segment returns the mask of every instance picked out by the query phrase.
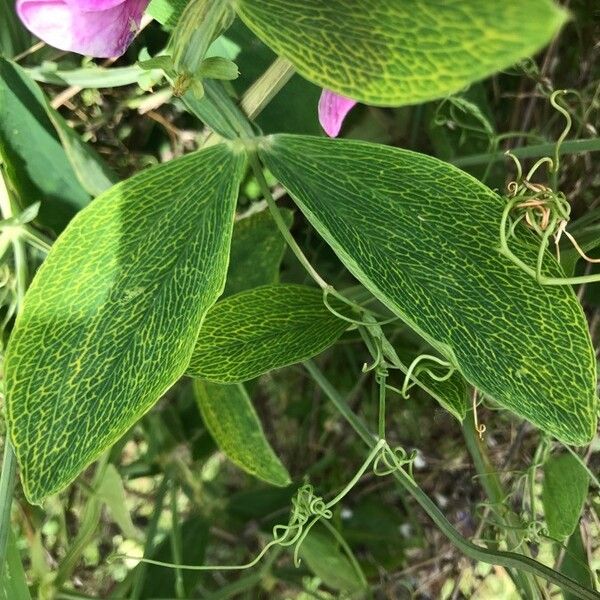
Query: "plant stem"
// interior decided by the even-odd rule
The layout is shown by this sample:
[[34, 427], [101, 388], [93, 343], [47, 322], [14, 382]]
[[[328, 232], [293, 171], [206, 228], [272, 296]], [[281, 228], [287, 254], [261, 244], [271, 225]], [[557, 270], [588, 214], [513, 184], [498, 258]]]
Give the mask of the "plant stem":
[[262, 193], [266, 201], [272, 216], [281, 234], [299, 261], [313, 279], [323, 290], [327, 290], [331, 287], [324, 281], [312, 266], [295, 240], [289, 230], [277, 206], [263, 173], [262, 168], [254, 151], [248, 153], [251, 166], [254, 174], [259, 184]]
[[60, 563], [54, 582], [54, 586], [58, 589], [64, 584], [71, 575], [86, 548], [91, 541], [100, 522], [102, 505], [102, 502], [95, 492], [102, 481], [108, 462], [108, 453], [105, 454], [98, 463], [92, 487], [92, 494], [88, 499], [85, 506], [77, 534], [72, 541], [66, 555]]
[[[7, 542], [11, 525], [10, 520], [13, 494], [17, 469], [16, 457], [7, 431], [5, 442], [2, 470], [0, 477], [0, 582], [1, 584], [5, 571]], [[17, 297], [17, 314], [20, 310], [27, 286], [28, 273], [25, 249], [19, 237], [15, 235], [12, 239], [13, 251], [15, 266]], [[0, 211], [3, 219], [8, 219], [14, 216], [13, 204], [0, 168]]]
[[5, 447], [2, 465], [2, 472], [0, 476], [0, 584], [4, 578], [7, 555], [7, 544], [10, 528], [10, 521], [12, 502], [12, 498], [16, 474], [16, 458], [11, 444], [7, 436], [5, 442]]
[[[464, 538], [451, 524], [431, 499], [420, 489], [416, 483], [404, 469], [399, 468], [392, 473], [398, 482], [417, 502], [425, 511], [435, 524], [450, 541], [469, 558], [486, 563], [512, 569], [518, 569], [539, 576], [573, 594], [581, 600], [600, 600], [600, 594], [582, 586], [570, 578], [531, 558], [512, 552], [497, 551], [478, 546]], [[312, 362], [308, 361], [303, 364], [324, 392], [348, 422], [355, 430], [371, 450], [377, 445], [377, 438], [371, 435], [364, 423], [356, 416], [341, 396]]]
[[[150, 557], [154, 548], [154, 541], [160, 518], [162, 514], [164, 501], [169, 485], [169, 480], [167, 476], [164, 476], [159, 486], [155, 500], [153, 513], [148, 527], [143, 557]], [[141, 594], [147, 570], [147, 563], [141, 562], [135, 569], [134, 581], [130, 598], [130, 600], [138, 600]]]
[[[571, 140], [563, 142], [559, 150], [560, 155], [569, 154], [585, 153], [589, 152], [600, 151], [600, 137], [595, 138]], [[475, 166], [482, 164], [498, 162], [505, 160], [506, 156], [504, 151], [497, 152], [476, 154], [456, 158], [450, 162], [456, 166], [461, 167]], [[556, 142], [547, 142], [549, 143], [538, 144], [516, 148], [510, 152], [519, 158], [535, 158], [553, 154], [556, 149]]]
[[175, 568], [175, 591], [177, 599], [182, 599], [186, 597], [182, 570], [178, 566], [182, 563], [181, 544], [178, 509], [177, 504], [177, 496], [178, 488], [174, 480], [171, 480], [170, 500], [172, 521], [170, 535], [172, 555], [174, 564], [177, 565]]
[[[514, 549], [518, 548], [523, 555], [528, 556], [527, 547], [518, 537], [515, 531], [520, 525], [520, 521], [517, 515], [512, 512], [506, 503], [507, 496], [486, 452], [482, 443], [473, 426], [473, 410], [469, 409], [462, 425], [463, 436], [477, 472], [481, 476], [482, 485], [492, 505], [492, 510], [503, 516], [509, 523], [506, 531], [507, 541], [510, 547]], [[526, 597], [536, 599], [540, 598], [539, 590], [535, 579], [528, 575], [517, 571], [511, 575], [516, 586], [525, 593]]]
[[246, 92], [241, 100], [240, 107], [245, 114], [252, 120], [256, 118], [273, 97], [280, 91], [293, 75], [295, 70], [292, 64], [286, 59], [282, 57], [278, 57], [263, 74], [260, 78], [256, 80]]

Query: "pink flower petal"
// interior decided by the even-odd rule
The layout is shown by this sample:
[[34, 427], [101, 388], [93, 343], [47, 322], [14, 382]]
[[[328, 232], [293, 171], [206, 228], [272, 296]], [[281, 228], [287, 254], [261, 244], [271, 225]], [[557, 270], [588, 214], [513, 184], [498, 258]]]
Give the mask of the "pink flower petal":
[[64, 0], [64, 2], [73, 8], [82, 12], [90, 12], [103, 11], [114, 7], [124, 3], [127, 0]]
[[133, 39], [149, 0], [17, 0], [17, 11], [25, 26], [38, 37], [53, 47], [89, 56], [104, 58], [119, 56], [123, 54]]
[[324, 89], [319, 99], [318, 108], [319, 121], [328, 136], [333, 137], [337, 137], [341, 129], [344, 120], [348, 113], [358, 102]]

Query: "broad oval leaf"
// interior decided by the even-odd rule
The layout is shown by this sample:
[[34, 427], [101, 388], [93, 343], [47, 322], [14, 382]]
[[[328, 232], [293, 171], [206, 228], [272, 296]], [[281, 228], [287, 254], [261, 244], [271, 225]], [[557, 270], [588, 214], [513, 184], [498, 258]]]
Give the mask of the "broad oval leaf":
[[[349, 270], [378, 298], [460, 368], [465, 378], [489, 397], [567, 443], [582, 444], [593, 438], [596, 425], [596, 363], [583, 312], [571, 288], [562, 286], [542, 286], [499, 253], [499, 226], [504, 200], [475, 179], [456, 168], [431, 157], [404, 150], [366, 143], [287, 135], [267, 137], [261, 143], [260, 156], [277, 179], [285, 186], [308, 219], [335, 251]], [[523, 227], [515, 251], [526, 263], [535, 264], [539, 241]], [[548, 271], [560, 276], [560, 269], [550, 254], [547, 258]]]
[[79, 472], [117, 439], [185, 372], [204, 315], [223, 290], [237, 193], [245, 162], [244, 155], [225, 143], [147, 170], [110, 189], [79, 214], [56, 242], [29, 289], [9, 343], [5, 364], [8, 420], [28, 499], [35, 503], [68, 484]]
[[[306, 360], [318, 354], [334, 343], [348, 327], [348, 323], [328, 310], [323, 301], [323, 294], [320, 290], [305, 286], [292, 284], [265, 286], [245, 291], [218, 302], [208, 313], [203, 325], [201, 334], [196, 344], [187, 373], [192, 376], [223, 383], [241, 382], [258, 376], [271, 370]], [[343, 313], [347, 308], [336, 305], [336, 310]]]
[[531, 55], [547, 43], [565, 20], [567, 14], [550, 0], [504, 0], [500, 2], [476, 0], [341, 0], [234, 0], [235, 8], [248, 27], [277, 53], [289, 59], [303, 76], [319, 85], [359, 101], [376, 105], [400, 105], [417, 103], [447, 95]]
[[544, 479], [542, 493], [545, 517], [550, 537], [562, 541], [573, 533], [579, 521], [588, 490], [589, 478], [587, 471], [577, 459], [570, 454], [563, 454], [559, 456], [550, 457], [544, 464]]
[[195, 379], [194, 386], [197, 402], [205, 424], [217, 444], [229, 459], [245, 471], [273, 485], [283, 487], [291, 483], [289, 474], [274, 452], [265, 436], [264, 431], [244, 386], [240, 384], [224, 385]]

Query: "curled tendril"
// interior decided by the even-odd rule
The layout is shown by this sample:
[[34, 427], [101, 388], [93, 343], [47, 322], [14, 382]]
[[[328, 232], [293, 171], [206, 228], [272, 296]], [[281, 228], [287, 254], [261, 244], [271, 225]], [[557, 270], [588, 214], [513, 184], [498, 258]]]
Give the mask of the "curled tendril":
[[478, 402], [477, 401], [478, 393], [476, 388], [474, 387], [472, 397], [472, 403], [474, 423], [474, 427], [477, 432], [481, 441], [487, 429], [486, 425], [482, 423], [479, 423], [478, 418], [478, 411], [477, 413]]
[[275, 525], [272, 530], [272, 538], [251, 562], [239, 565], [184, 565], [125, 555], [112, 556], [111, 561], [121, 558], [129, 558], [142, 562], [170, 568], [201, 571], [220, 570], [244, 570], [254, 567], [274, 546], [287, 547], [294, 547], [293, 557], [296, 568], [300, 565], [299, 553], [300, 547], [313, 526], [323, 518], [327, 523], [333, 516], [333, 507], [341, 501], [354, 487], [370, 467], [377, 476], [384, 476], [403, 469], [408, 465], [408, 474], [413, 478], [413, 465], [416, 455], [416, 451], [408, 453], [401, 447], [392, 449], [385, 440], [380, 438], [350, 482], [331, 501], [327, 502], [315, 493], [314, 487], [309, 482], [301, 486], [293, 497], [289, 520], [286, 525], [280, 524]]
[[[555, 285], [574, 284], [600, 280], [600, 276], [594, 275], [567, 278], [547, 277], [542, 274], [543, 261], [551, 238], [553, 238], [557, 260], [560, 261], [560, 241], [563, 235], [567, 237], [578, 254], [585, 260], [591, 263], [600, 263], [600, 259], [594, 259], [586, 255], [573, 236], [566, 230], [571, 214], [571, 207], [563, 192], [555, 191], [551, 186], [531, 181], [533, 177], [543, 164], [547, 166], [555, 187], [560, 164], [560, 149], [571, 128], [572, 120], [568, 110], [558, 102], [558, 97], [571, 92], [567, 90], [557, 90], [550, 95], [550, 103], [565, 119], [565, 126], [556, 143], [553, 157], [541, 157], [524, 176], [520, 160], [513, 154], [507, 151], [506, 156], [512, 159], [516, 167], [516, 178], [507, 185], [508, 200], [502, 215], [500, 227], [500, 240], [501, 252], [515, 264], [534, 277], [540, 284]], [[523, 222], [541, 238], [535, 269], [525, 263], [515, 255], [509, 247], [509, 239], [516, 237], [517, 225]]]
[[[417, 382], [413, 379], [421, 372], [426, 372], [430, 377], [436, 381], [441, 382], [445, 381], [451, 377], [455, 370], [454, 366], [449, 362], [432, 355], [426, 354], [422, 354], [415, 358], [408, 368], [400, 394], [406, 399], [410, 398], [408, 392]], [[429, 366], [420, 366], [420, 363], [426, 360], [435, 363], [449, 370], [443, 375], [439, 375], [433, 371]]]
[[372, 466], [372, 472], [377, 476], [389, 476], [400, 468], [408, 467], [407, 471], [410, 477], [414, 480], [413, 470], [414, 466], [414, 462], [417, 456], [417, 451], [414, 450], [409, 453], [401, 446], [392, 448], [386, 445], [375, 459]]

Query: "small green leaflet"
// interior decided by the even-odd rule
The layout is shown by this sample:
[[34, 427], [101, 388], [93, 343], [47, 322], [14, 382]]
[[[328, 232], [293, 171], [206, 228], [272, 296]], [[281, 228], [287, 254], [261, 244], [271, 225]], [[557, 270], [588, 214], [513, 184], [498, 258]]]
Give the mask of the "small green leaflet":
[[301, 75], [319, 85], [356, 100], [375, 105], [401, 105], [418, 103], [447, 95], [533, 54], [548, 42], [566, 20], [566, 12], [549, 0], [505, 0], [501, 1], [469, 0], [413, 0], [406, 2], [395, 0], [233, 0], [237, 12], [250, 29], [277, 53], [289, 59]]
[[261, 424], [243, 384], [224, 385], [198, 380], [194, 380], [194, 387], [199, 408], [206, 426], [217, 444], [230, 460], [247, 472], [273, 485], [283, 487], [289, 485], [291, 481], [288, 473], [275, 454], [266, 438]]
[[[334, 315], [323, 303], [323, 292], [317, 289], [299, 285], [273, 285], [253, 289], [237, 294], [219, 302], [208, 312], [187, 371], [188, 375], [222, 383], [232, 383], [248, 380], [274, 369], [286, 366], [311, 358], [333, 344], [348, 327], [348, 323]], [[338, 302], [335, 310], [349, 312]]]
[[[374, 295], [455, 364], [469, 382], [504, 407], [510, 409], [567, 443], [584, 444], [593, 437], [596, 426], [596, 362], [583, 312], [571, 288], [541, 285], [498, 253], [499, 224], [504, 203], [501, 198], [472, 177], [437, 159], [405, 150], [360, 142], [278, 134], [262, 140], [259, 154], [274, 176], [285, 186], [308, 219], [339, 256], [343, 263]], [[539, 240], [524, 231], [516, 252], [528, 263], [535, 263]], [[550, 255], [546, 259], [550, 271], [560, 276], [560, 268]]]
[[544, 479], [542, 493], [542, 498], [547, 526], [550, 537], [562, 541], [572, 534], [578, 523], [588, 491], [589, 479], [588, 473], [581, 463], [572, 454], [563, 454], [559, 456], [550, 457], [544, 464]]
[[5, 361], [8, 422], [28, 500], [36, 503], [62, 488], [129, 429], [185, 371], [204, 315], [223, 290], [238, 188], [245, 166], [245, 156], [233, 145], [221, 144], [143, 172], [109, 189], [78, 215], [59, 238], [31, 284], [10, 340]]
[[[234, 226], [230, 256], [230, 260], [224, 296], [229, 296], [248, 289], [278, 282], [280, 265], [285, 251], [285, 242], [268, 210], [264, 210], [236, 221]], [[292, 212], [284, 209], [282, 215], [289, 229], [293, 219]]]

